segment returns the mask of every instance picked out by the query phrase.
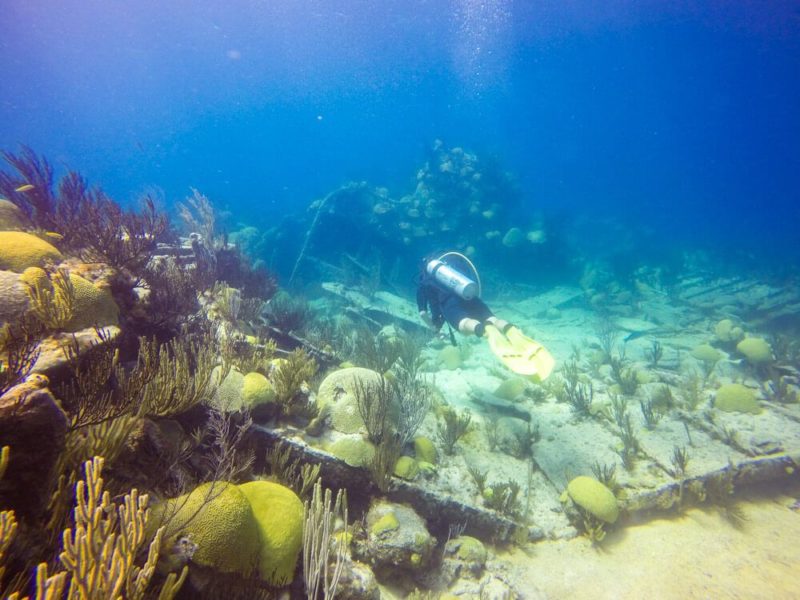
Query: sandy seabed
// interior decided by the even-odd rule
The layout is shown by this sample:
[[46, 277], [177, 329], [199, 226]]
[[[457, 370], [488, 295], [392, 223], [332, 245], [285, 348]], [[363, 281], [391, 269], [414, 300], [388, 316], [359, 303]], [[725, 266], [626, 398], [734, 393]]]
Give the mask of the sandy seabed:
[[800, 513], [790, 507], [800, 496], [800, 482], [778, 488], [753, 490], [741, 495], [738, 506], [746, 519], [736, 526], [717, 508], [693, 508], [673, 517], [657, 518], [639, 523], [629, 522], [607, 536], [600, 547], [594, 547], [584, 538], [540, 543], [530, 546], [527, 551], [515, 550], [500, 557], [510, 563], [517, 588], [528, 598], [571, 599], [789, 599], [800, 598]]

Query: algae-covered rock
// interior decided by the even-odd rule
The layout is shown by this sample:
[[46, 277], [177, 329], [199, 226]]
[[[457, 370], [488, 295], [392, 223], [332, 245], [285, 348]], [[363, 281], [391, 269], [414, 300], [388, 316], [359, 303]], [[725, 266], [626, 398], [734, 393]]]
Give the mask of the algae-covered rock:
[[447, 541], [443, 552], [442, 571], [446, 579], [450, 584], [458, 578], [463, 577], [479, 578], [482, 574], [488, 557], [488, 552], [481, 541], [471, 536], [461, 535]]
[[258, 568], [260, 577], [271, 585], [285, 585], [293, 579], [296, 563], [302, 547], [303, 534], [303, 504], [298, 496], [290, 489], [282, 485], [267, 481], [253, 481], [237, 486], [249, 502], [257, 524], [257, 528], [260, 535], [260, 550]]
[[0, 322], [14, 322], [19, 320], [29, 307], [29, 301], [25, 286], [21, 283], [19, 274], [9, 271], [4, 271], [0, 270]]
[[370, 508], [366, 516], [368, 537], [364, 543], [358, 544], [354, 550], [370, 564], [393, 571], [397, 569], [412, 571], [420, 571], [429, 563], [436, 540], [428, 532], [423, 520], [414, 510], [407, 506], [383, 501], [379, 501]]
[[736, 347], [739, 352], [752, 364], [760, 364], [767, 363], [773, 360], [773, 355], [771, 347], [767, 341], [762, 338], [756, 337], [747, 337], [738, 343]]
[[761, 413], [761, 409], [757, 402], [755, 391], [741, 384], [735, 383], [723, 385], [717, 390], [714, 405], [718, 409], [728, 412], [739, 412], [753, 414]]
[[6, 199], [0, 199], [0, 231], [10, 231], [24, 229], [29, 226], [29, 222], [27, 218], [20, 208], [12, 202]]
[[344, 560], [344, 566], [336, 590], [336, 600], [381, 600], [381, 592], [374, 574], [370, 568], [364, 563], [353, 560], [348, 553], [345, 553]]
[[48, 388], [48, 378], [41, 375], [31, 375], [22, 383], [10, 389], [0, 397], [0, 445], [8, 445], [11, 449], [11, 457], [6, 471], [0, 482], [0, 496], [3, 502], [3, 509], [13, 509], [19, 518], [35, 521], [47, 515], [47, 506], [50, 495], [49, 489], [52, 484], [52, 475], [65, 447], [65, 440], [70, 427], [69, 418]]
[[399, 522], [393, 512], [389, 511], [384, 514], [373, 523], [369, 530], [369, 534], [376, 537], [380, 537], [399, 528]]
[[610, 523], [616, 522], [619, 514], [619, 509], [617, 501], [610, 489], [596, 479], [588, 476], [578, 476], [568, 483], [567, 492], [572, 501], [592, 515], [605, 522]]
[[43, 266], [48, 262], [58, 262], [63, 258], [60, 252], [53, 246], [35, 235], [18, 231], [1, 231], [0, 236], [0, 270], [8, 270], [21, 273], [27, 268], [35, 266], [39, 267]]

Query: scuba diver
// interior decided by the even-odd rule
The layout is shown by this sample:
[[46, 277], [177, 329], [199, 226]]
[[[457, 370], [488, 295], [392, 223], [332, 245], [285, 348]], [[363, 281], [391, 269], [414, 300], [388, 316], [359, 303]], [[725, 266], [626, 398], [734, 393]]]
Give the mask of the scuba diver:
[[555, 362], [552, 356], [542, 345], [527, 337], [514, 325], [497, 317], [481, 299], [481, 287], [479, 275], [471, 261], [465, 255], [455, 252], [447, 252], [435, 258], [423, 258], [417, 291], [417, 304], [420, 316], [433, 329], [439, 332], [446, 321], [451, 341], [455, 345], [454, 328], [464, 335], [474, 335], [481, 338], [486, 338], [493, 353], [513, 372], [542, 381], [552, 372]]

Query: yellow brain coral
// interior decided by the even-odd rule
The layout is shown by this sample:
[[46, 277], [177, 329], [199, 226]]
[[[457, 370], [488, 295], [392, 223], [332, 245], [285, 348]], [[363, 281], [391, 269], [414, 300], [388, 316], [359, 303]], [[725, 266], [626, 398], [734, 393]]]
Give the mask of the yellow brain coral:
[[754, 414], [760, 413], [761, 409], [756, 399], [756, 395], [755, 391], [741, 384], [735, 383], [723, 385], [717, 390], [714, 405], [717, 409], [729, 412], [740, 412]]
[[[76, 332], [83, 329], [96, 326], [101, 327], [118, 324], [118, 318], [119, 310], [109, 291], [94, 284], [80, 276], [70, 273], [69, 279], [73, 289], [74, 299], [72, 310], [73, 316], [65, 326], [65, 330], [69, 332]], [[31, 286], [42, 284], [52, 287], [49, 283], [47, 273], [39, 267], [30, 267], [25, 269], [19, 280]]]
[[326, 377], [321, 384], [317, 396], [317, 403], [320, 408], [327, 407], [330, 413], [330, 419], [333, 429], [342, 433], [366, 433], [366, 428], [359, 412], [354, 391], [359, 383], [369, 387], [379, 385], [383, 378], [379, 373], [365, 368], [353, 367], [335, 371]]
[[568, 495], [574, 502], [588, 512], [604, 522], [613, 523], [618, 519], [619, 509], [615, 495], [604, 485], [594, 478], [586, 476], [579, 476], [570, 481], [567, 488]]
[[767, 341], [761, 338], [755, 337], [748, 337], [739, 342], [736, 347], [739, 352], [744, 355], [749, 362], [754, 364], [758, 364], [770, 362], [773, 358], [771, 347]]
[[242, 397], [244, 405], [251, 408], [256, 406], [274, 401], [276, 396], [275, 391], [270, 381], [263, 374], [256, 372], [249, 372], [244, 377], [242, 388]]
[[373, 444], [363, 438], [355, 436], [349, 436], [338, 439], [326, 447], [326, 451], [350, 465], [356, 467], [365, 467], [373, 461], [375, 454], [375, 448]]
[[196, 547], [191, 563], [220, 572], [250, 577], [258, 576], [271, 585], [285, 585], [293, 579], [296, 563], [302, 546], [303, 504], [291, 489], [273, 482], [255, 481], [239, 485], [219, 481], [202, 484], [189, 493], [153, 506], [149, 524], [153, 526], [167, 525], [163, 538], [166, 556], [186, 538]]
[[297, 495], [287, 487], [269, 481], [253, 481], [237, 486], [248, 500], [256, 520], [261, 542], [258, 567], [260, 577], [272, 585], [284, 585], [292, 581], [298, 556], [302, 547], [303, 515], [303, 504]]
[[109, 290], [100, 287], [77, 275], [70, 274], [70, 281], [73, 286], [75, 294], [74, 315], [67, 327], [67, 331], [77, 331], [88, 327], [99, 326], [117, 325], [119, 310], [111, 295]]
[[169, 548], [175, 545], [179, 538], [188, 537], [197, 547], [191, 562], [223, 572], [251, 576], [260, 562], [261, 541], [258, 523], [247, 496], [235, 485], [224, 482], [210, 482], [199, 486], [190, 493], [154, 506], [149, 523], [159, 524], [165, 522], [167, 527], [163, 540]]
[[8, 270], [21, 273], [29, 267], [42, 266], [49, 261], [58, 262], [63, 258], [60, 252], [53, 246], [35, 235], [18, 231], [1, 231], [0, 236], [0, 270]]

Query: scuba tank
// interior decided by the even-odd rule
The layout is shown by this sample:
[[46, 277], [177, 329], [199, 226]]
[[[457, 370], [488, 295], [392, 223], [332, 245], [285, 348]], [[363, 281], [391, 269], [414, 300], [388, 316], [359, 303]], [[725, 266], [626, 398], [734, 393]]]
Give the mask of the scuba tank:
[[[459, 253], [450, 252], [443, 255], [440, 258], [431, 260], [426, 264], [426, 272], [440, 285], [444, 288], [454, 293], [465, 300], [470, 300], [480, 295], [480, 286], [476, 271], [469, 260]], [[476, 281], [461, 272], [446, 262], [445, 259], [451, 256], [458, 259], [464, 259], [466, 270], [471, 271], [475, 276]]]

